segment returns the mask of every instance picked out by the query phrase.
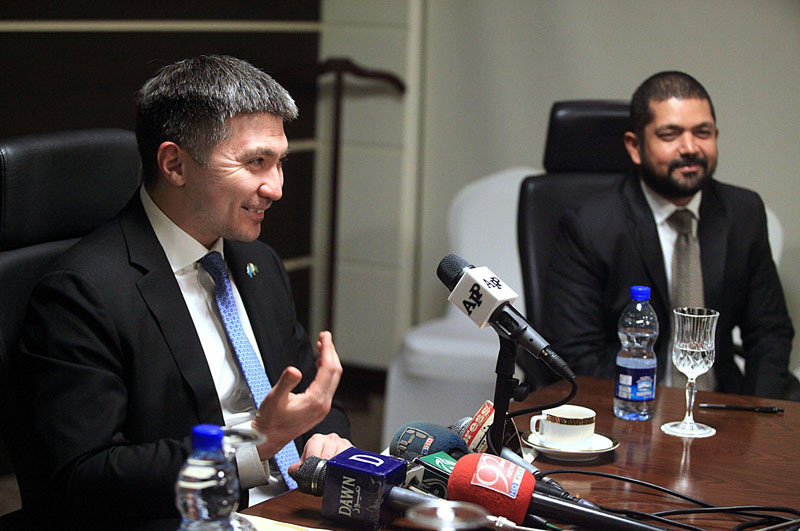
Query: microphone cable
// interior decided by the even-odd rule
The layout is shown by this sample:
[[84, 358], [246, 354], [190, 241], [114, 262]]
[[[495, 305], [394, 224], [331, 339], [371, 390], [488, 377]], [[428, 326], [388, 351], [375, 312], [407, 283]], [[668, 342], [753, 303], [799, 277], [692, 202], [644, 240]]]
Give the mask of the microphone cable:
[[547, 409], [551, 409], [569, 402], [577, 393], [578, 388], [576, 380], [570, 380], [566, 380], [571, 384], [571, 388], [570, 392], [567, 396], [552, 403], [519, 410], [505, 414], [507, 419], [508, 419], [523, 415], [540, 411]]
[[[506, 413], [504, 422], [519, 416], [553, 408], [568, 403], [576, 395], [578, 389], [576, 380], [574, 378], [570, 379], [565, 379], [570, 383], [571, 387], [569, 394], [565, 397], [549, 404], [542, 405]], [[495, 448], [491, 437], [487, 437], [486, 440], [489, 452], [495, 455], [499, 455], [499, 450]]]
[[[569, 379], [568, 381], [571, 385], [571, 389], [568, 395], [564, 398], [558, 400], [549, 404], [542, 405], [506, 413], [504, 422], [512, 419], [516, 417], [540, 411], [547, 409], [551, 409], [569, 402], [577, 393], [578, 388], [575, 379]], [[495, 448], [491, 437], [487, 437], [486, 440], [489, 453], [496, 455], [500, 455], [498, 450]]]
[[[795, 531], [800, 528], [800, 518], [790, 521], [763, 528], [759, 531]], [[733, 531], [739, 531], [755, 526], [751, 526], [745, 527], [737, 526]]]
[[[745, 506], [716, 506], [692, 509], [677, 509], [652, 513], [659, 516], [668, 516], [690, 514], [709, 514], [718, 513], [761, 518], [760, 523], [770, 523], [787, 524], [793, 520], [783, 516], [753, 513], [749, 511], [761, 511], [785, 513], [791, 514], [795, 516], [800, 516], [800, 511], [787, 507], [775, 506], [747, 505]], [[750, 524], [750, 522], [744, 522], [744, 524]]]
[[[734, 528], [743, 530], [758, 525], [776, 523], [781, 526], [790, 525], [794, 520], [782, 516], [756, 513], [750, 511], [763, 511], [780, 512], [800, 516], [800, 511], [789, 507], [771, 506], [758, 506], [754, 505], [722, 507], [705, 502], [656, 484], [633, 478], [603, 472], [577, 469], [557, 469], [545, 472], [549, 476], [564, 474], [581, 474], [607, 478], [631, 483], [648, 488], [670, 495], [699, 506], [698, 508], [688, 509], [678, 509], [649, 513], [625, 509], [619, 509], [611, 507], [599, 506], [603, 510], [628, 516], [654, 520], [686, 529], [703, 531], [701, 528], [664, 518], [668, 516], [690, 514], [719, 513], [728, 514], [744, 517], [753, 517], [761, 519], [757, 521], [747, 521]], [[778, 529], [788, 529], [786, 526]]]

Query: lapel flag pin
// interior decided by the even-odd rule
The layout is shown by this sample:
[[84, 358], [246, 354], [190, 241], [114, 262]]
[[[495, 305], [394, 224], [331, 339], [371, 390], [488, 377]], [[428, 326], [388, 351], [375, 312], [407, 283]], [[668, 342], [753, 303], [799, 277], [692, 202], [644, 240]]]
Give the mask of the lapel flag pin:
[[247, 275], [251, 278], [253, 278], [259, 271], [258, 267], [254, 264], [252, 263], [248, 263], [246, 269]]

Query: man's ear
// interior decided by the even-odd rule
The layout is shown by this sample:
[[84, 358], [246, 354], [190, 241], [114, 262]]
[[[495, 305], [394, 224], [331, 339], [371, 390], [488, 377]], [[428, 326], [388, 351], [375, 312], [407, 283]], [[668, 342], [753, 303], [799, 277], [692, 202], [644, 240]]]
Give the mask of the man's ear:
[[641, 162], [640, 145], [638, 137], [632, 132], [629, 131], [624, 133], [624, 138], [623, 138], [625, 146], [633, 163], [638, 166]]
[[189, 155], [173, 142], [165, 141], [159, 147], [157, 153], [157, 159], [158, 169], [168, 183], [174, 186], [181, 186], [185, 183], [184, 172], [185, 157]]

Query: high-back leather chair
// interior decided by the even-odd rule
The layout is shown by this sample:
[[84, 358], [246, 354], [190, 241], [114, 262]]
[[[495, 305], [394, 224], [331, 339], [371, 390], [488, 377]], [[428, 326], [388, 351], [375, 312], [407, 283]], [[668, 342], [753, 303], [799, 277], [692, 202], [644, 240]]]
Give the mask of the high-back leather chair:
[[[15, 372], [17, 344], [30, 294], [37, 281], [56, 259], [82, 236], [109, 219], [124, 206], [140, 183], [140, 162], [134, 132], [118, 129], [92, 129], [22, 136], [0, 141], [0, 426], [0, 432], [8, 450], [2, 473], [9, 472], [9, 461], [17, 469], [25, 465], [25, 442], [18, 430], [17, 406], [21, 401], [37, 399], [16, 388]], [[25, 507], [26, 478], [18, 478]]]
[[[625, 172], [632, 168], [632, 163], [623, 143], [623, 133], [629, 129], [629, 103], [621, 101], [581, 100], [557, 102], [553, 104], [549, 121], [544, 160], [545, 173], [527, 178], [521, 183], [518, 207], [518, 242], [523, 280], [527, 318], [535, 328], [540, 326], [547, 302], [542, 299], [542, 291], [554, 241], [558, 233], [559, 222], [565, 213], [576, 208], [586, 199], [619, 183]], [[517, 363], [524, 370], [528, 383], [537, 388], [551, 381], [551, 374], [541, 363], [521, 351], [517, 357]]]

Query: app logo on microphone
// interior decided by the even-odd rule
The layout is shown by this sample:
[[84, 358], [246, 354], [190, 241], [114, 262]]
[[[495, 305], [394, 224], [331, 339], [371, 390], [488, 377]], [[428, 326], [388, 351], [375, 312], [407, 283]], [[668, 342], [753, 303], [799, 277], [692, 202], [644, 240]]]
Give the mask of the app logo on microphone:
[[516, 499], [523, 476], [524, 470], [516, 465], [497, 456], [489, 454], [482, 454], [479, 460], [471, 481], [471, 484], [492, 490], [513, 499]]

